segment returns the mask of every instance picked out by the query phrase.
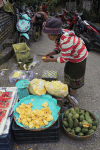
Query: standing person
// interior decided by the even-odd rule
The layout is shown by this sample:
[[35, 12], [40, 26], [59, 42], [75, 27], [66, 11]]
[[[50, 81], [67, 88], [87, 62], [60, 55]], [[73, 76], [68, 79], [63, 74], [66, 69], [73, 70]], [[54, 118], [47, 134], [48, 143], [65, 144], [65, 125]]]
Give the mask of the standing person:
[[[47, 34], [49, 39], [53, 41], [55, 41], [55, 49], [51, 52], [45, 55], [46, 58], [42, 58], [43, 61], [46, 62], [52, 62], [65, 63], [64, 74], [64, 83], [68, 85], [70, 94], [71, 95], [75, 96], [74, 95], [77, 89], [83, 86], [84, 84], [84, 78], [86, 65], [86, 61], [88, 54], [87, 50], [84, 43], [82, 39], [81, 39], [76, 36], [75, 37], [74, 31], [71, 31], [66, 29], [62, 29], [62, 22], [60, 19], [56, 18], [49, 18], [51, 19], [47, 19], [47, 20], [43, 25], [43, 32]], [[52, 58], [49, 56], [55, 55], [60, 53], [61, 51], [62, 56], [57, 58]]]
[[47, 13], [47, 5], [46, 7], [45, 3], [44, 1], [42, 8], [45, 13]]

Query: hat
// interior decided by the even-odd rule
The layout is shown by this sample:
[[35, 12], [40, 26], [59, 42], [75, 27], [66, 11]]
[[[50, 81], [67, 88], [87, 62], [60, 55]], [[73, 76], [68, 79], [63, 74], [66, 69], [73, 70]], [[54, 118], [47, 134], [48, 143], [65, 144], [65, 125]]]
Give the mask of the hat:
[[47, 21], [43, 23], [43, 32], [49, 34], [61, 34], [62, 32], [62, 21], [60, 19], [56, 18], [50, 18], [46, 20]]

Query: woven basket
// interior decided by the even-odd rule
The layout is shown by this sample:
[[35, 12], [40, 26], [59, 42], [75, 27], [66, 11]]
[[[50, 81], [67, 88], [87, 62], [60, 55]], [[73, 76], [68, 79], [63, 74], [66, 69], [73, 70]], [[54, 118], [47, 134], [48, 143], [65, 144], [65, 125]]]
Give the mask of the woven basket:
[[[68, 131], [67, 130], [64, 126], [63, 124], [63, 128], [66, 134], [72, 138], [76, 139], [83, 140], [90, 138], [94, 135], [95, 132], [89, 135], [85, 136], [81, 136], [75, 135], [71, 133]], [[93, 114], [87, 110], [85, 109], [81, 109], [89, 112], [91, 117], [93, 120], [97, 120], [97, 119], [94, 114]], [[65, 111], [63, 114], [63, 118], [64, 120], [64, 115]], [[95, 131], [97, 131], [98, 125], [97, 126], [97, 127]]]

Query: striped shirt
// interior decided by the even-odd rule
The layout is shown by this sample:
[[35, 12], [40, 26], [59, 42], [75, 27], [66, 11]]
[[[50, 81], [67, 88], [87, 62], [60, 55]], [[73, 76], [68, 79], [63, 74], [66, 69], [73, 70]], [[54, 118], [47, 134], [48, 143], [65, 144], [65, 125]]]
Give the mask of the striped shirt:
[[59, 54], [60, 52], [62, 53], [62, 57], [58, 57], [57, 60], [57, 62], [62, 63], [64, 63], [68, 61], [75, 63], [77, 63], [83, 61], [88, 55], [88, 53], [85, 45], [82, 39], [76, 36], [75, 35], [74, 31], [70, 31], [66, 29], [64, 29], [62, 30], [64, 34], [60, 37], [60, 41], [58, 43], [56, 39], [55, 41], [56, 47], [54, 50], [56, 50]]

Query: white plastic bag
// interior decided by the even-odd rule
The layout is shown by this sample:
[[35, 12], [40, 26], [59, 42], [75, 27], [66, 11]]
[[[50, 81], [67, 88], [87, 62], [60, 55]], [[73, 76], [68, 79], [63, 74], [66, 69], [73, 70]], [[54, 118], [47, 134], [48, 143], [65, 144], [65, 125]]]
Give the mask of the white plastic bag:
[[30, 93], [34, 95], [39, 95], [39, 96], [43, 94], [46, 94], [45, 83], [46, 81], [45, 80], [34, 78], [36, 79], [34, 79], [31, 81], [29, 81], [29, 85], [28, 88]]
[[68, 88], [67, 84], [64, 84], [60, 81], [50, 81], [52, 82], [47, 81], [45, 84], [46, 89], [49, 94], [52, 95], [59, 97], [66, 97], [68, 94]]

